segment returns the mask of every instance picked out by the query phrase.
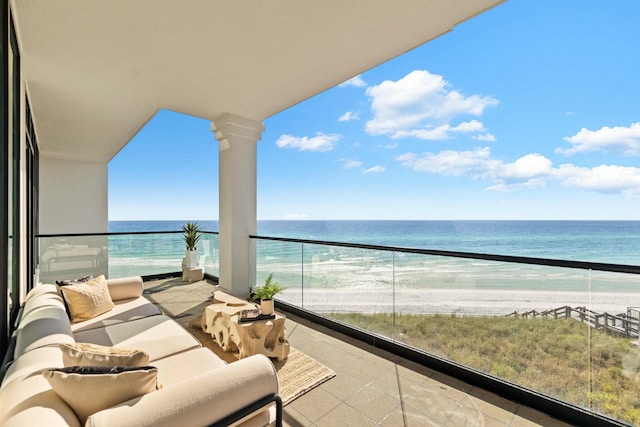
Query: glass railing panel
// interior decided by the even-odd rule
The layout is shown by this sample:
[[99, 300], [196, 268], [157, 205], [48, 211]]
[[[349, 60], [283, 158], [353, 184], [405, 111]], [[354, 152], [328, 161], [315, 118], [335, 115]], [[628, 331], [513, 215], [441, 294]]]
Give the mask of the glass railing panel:
[[[396, 262], [397, 295], [396, 339], [414, 347], [502, 379], [587, 408], [589, 387], [590, 363], [589, 341], [591, 334], [589, 327], [574, 318], [589, 299], [589, 272], [584, 270], [447, 257], [427, 257], [429, 261], [421, 261], [420, 256], [410, 255], [401, 258], [407, 262]], [[415, 301], [422, 301], [421, 308]]]
[[304, 244], [304, 308], [359, 327], [367, 331], [388, 336], [393, 335], [394, 296], [393, 281], [393, 251], [380, 251], [357, 248], [309, 244]]
[[[125, 277], [133, 275], [153, 275], [182, 271], [182, 261], [185, 255], [185, 246], [182, 233], [146, 233], [142, 234], [109, 235], [109, 277]], [[205, 272], [217, 275], [219, 267], [218, 260], [218, 235], [204, 232], [197, 246], [198, 252], [198, 265], [205, 265]]]
[[43, 283], [55, 283], [55, 281], [82, 277], [89, 274], [96, 276], [101, 274], [108, 275], [108, 236], [87, 235], [78, 237], [41, 237], [37, 239], [38, 249], [38, 259], [39, 281]]
[[197, 246], [198, 248], [199, 263], [205, 267], [205, 273], [218, 277], [219, 275], [219, 236], [215, 233], [204, 232]]
[[276, 262], [263, 256], [258, 262], [257, 271], [274, 272], [274, 277], [284, 272], [288, 289], [279, 299], [325, 316], [392, 339], [415, 348], [562, 401], [630, 423], [640, 425], [640, 356], [638, 332], [640, 317], [640, 288], [637, 275], [589, 270], [580, 266], [565, 267], [412, 253], [400, 250], [338, 246], [329, 244], [258, 241], [261, 253], [287, 252], [281, 248], [289, 246], [290, 256], [280, 255]]
[[591, 324], [590, 348], [591, 356], [590, 387], [587, 406], [594, 410], [635, 425], [640, 425], [640, 355], [638, 333], [638, 327], [640, 319], [640, 279], [637, 275], [596, 271], [592, 271], [590, 279], [589, 312], [585, 313], [583, 322]]
[[302, 276], [304, 264], [302, 260], [303, 254], [303, 243], [258, 240], [255, 241], [256, 249], [256, 278], [255, 282], [257, 286], [263, 285], [268, 275], [273, 273], [273, 279], [281, 284], [285, 289], [282, 293], [278, 294], [275, 298], [300, 307], [303, 307], [303, 283]]
[[118, 234], [109, 236], [109, 277], [126, 277], [136, 275], [150, 275], [181, 271], [182, 267], [182, 262], [185, 252], [181, 233], [146, 233], [144, 234]]
[[[109, 278], [154, 275], [181, 272], [185, 248], [181, 233], [166, 232], [162, 233], [142, 233], [74, 236], [38, 237], [38, 260], [40, 281], [44, 283], [53, 283], [57, 280], [74, 279], [90, 274], [96, 276], [102, 274]], [[217, 277], [219, 269], [218, 249], [219, 245], [218, 234], [204, 232], [198, 244], [198, 263], [206, 267], [204, 271]]]

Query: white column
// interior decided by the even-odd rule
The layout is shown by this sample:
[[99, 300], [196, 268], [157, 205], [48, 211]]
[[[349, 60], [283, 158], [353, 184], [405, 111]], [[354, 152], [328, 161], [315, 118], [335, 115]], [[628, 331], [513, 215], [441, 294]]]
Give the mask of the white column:
[[265, 127], [261, 122], [226, 113], [214, 118], [211, 127], [219, 144], [219, 281], [222, 288], [237, 296], [244, 297], [248, 296], [249, 288], [254, 285], [255, 257], [255, 246], [250, 240], [248, 236], [257, 232], [256, 196], [257, 192], [257, 150], [256, 146]]

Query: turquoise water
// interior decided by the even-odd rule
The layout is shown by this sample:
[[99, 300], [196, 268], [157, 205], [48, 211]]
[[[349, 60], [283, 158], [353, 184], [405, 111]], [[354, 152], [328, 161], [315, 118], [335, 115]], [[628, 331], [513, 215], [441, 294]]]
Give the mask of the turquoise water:
[[[278, 279], [291, 289], [304, 285], [306, 289], [388, 289], [393, 286], [410, 288], [523, 290], [566, 291], [637, 292], [638, 275], [596, 272], [574, 269], [445, 257], [415, 255], [397, 252], [259, 240], [256, 244], [256, 283], [260, 283], [269, 272], [278, 272]], [[258, 221], [258, 235], [429, 249], [634, 265], [640, 265], [640, 221]], [[109, 236], [111, 274], [134, 273], [144, 267], [144, 274], [178, 271], [184, 251], [180, 233], [167, 235]], [[162, 231], [179, 231], [184, 221], [114, 221], [109, 224], [109, 232]], [[217, 235], [205, 234], [198, 250], [209, 273], [217, 274]], [[201, 229], [208, 231], [218, 231], [218, 221], [200, 221]]]
[[[640, 221], [258, 221], [258, 235], [393, 246], [534, 257], [568, 260], [640, 265]], [[109, 221], [109, 232], [160, 231], [178, 231], [185, 221]], [[200, 226], [207, 231], [218, 231], [218, 221], [199, 221]], [[141, 243], [139, 250], [144, 252], [145, 246]]]
[[[390, 301], [394, 293], [398, 304], [410, 305], [412, 301], [428, 299], [428, 294], [414, 294], [410, 292], [432, 290], [459, 292], [472, 291], [509, 291], [577, 293], [585, 297], [569, 301], [573, 306], [595, 302], [623, 311], [628, 306], [640, 306], [640, 279], [638, 275], [438, 256], [427, 256], [391, 251], [259, 240], [256, 244], [255, 284], [260, 284], [270, 272], [287, 288], [286, 296], [292, 303], [316, 304], [320, 311], [329, 302], [323, 293], [332, 290], [334, 299], [340, 290], [342, 296], [333, 302], [345, 307], [355, 303], [353, 299]], [[640, 265], [640, 221], [259, 221], [257, 234], [261, 236], [286, 237], [313, 240], [492, 254], [631, 265]], [[109, 236], [109, 273], [113, 277], [133, 274], [154, 274], [180, 270], [184, 247], [180, 233], [162, 234]], [[109, 224], [109, 232], [178, 231], [185, 221], [114, 221]], [[208, 274], [218, 275], [218, 240], [216, 234], [205, 234], [199, 246], [199, 254]], [[610, 302], [601, 299], [604, 293], [634, 296], [629, 300], [617, 299]], [[218, 221], [199, 221], [204, 231], [218, 231]], [[533, 299], [520, 295], [523, 306], [534, 308]], [[500, 312], [510, 312], [510, 307], [499, 307]], [[490, 306], [495, 303], [485, 301], [483, 305]], [[382, 305], [375, 310], [387, 310]]]

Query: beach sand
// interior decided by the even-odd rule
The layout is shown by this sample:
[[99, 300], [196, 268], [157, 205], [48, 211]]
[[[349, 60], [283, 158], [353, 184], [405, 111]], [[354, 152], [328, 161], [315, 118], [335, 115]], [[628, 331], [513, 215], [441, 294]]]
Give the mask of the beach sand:
[[391, 290], [351, 289], [318, 289], [304, 290], [304, 300], [299, 292], [289, 289], [277, 297], [282, 300], [295, 304], [304, 303], [304, 308], [320, 312], [340, 312], [391, 313], [395, 305], [397, 313], [428, 314], [484, 315], [502, 316], [516, 311], [520, 313], [532, 310], [543, 311], [565, 306], [576, 307], [584, 307], [597, 312], [606, 312], [610, 314], [626, 313], [628, 307], [640, 307], [640, 293], [563, 292], [471, 289], [403, 289], [396, 292], [395, 298]]

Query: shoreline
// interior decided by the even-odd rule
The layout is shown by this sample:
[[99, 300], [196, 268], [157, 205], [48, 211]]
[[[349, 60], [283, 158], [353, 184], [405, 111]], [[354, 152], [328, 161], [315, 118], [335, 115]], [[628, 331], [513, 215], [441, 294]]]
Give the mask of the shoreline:
[[[370, 289], [313, 289], [304, 291], [304, 307], [319, 312], [341, 312], [392, 313], [395, 301], [396, 313], [413, 314], [448, 314], [478, 316], [503, 316], [514, 312], [523, 313], [531, 310], [544, 311], [564, 306], [583, 307], [596, 312], [614, 314], [626, 313], [628, 307], [640, 307], [640, 293], [582, 292], [566, 291], [552, 292], [546, 291], [449, 289], [403, 289], [396, 292], [395, 299], [391, 290], [374, 291]], [[296, 304], [302, 302], [301, 294], [291, 291], [280, 294], [279, 299]]]

